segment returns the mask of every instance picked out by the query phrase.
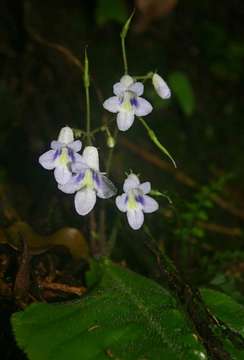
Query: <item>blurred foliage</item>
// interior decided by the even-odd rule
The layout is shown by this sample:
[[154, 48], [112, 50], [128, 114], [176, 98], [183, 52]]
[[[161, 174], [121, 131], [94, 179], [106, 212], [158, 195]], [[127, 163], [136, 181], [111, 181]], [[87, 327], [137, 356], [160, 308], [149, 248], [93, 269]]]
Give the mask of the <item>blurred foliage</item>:
[[113, 0], [98, 0], [97, 2], [96, 15], [96, 21], [98, 25], [102, 25], [111, 20], [116, 21], [120, 23], [124, 23], [127, 19], [128, 15], [126, 7], [124, 1], [120, 0], [115, 1]]
[[228, 175], [223, 176], [209, 184], [204, 186], [197, 192], [193, 196], [193, 200], [184, 202], [183, 201], [183, 205], [179, 211], [178, 216], [179, 227], [176, 229], [175, 234], [184, 242], [188, 239], [192, 238], [201, 239], [206, 235], [206, 231], [199, 225], [199, 222], [206, 222], [209, 218], [209, 211], [213, 208], [215, 204], [213, 198], [216, 195], [220, 194], [223, 190], [223, 188], [226, 183], [232, 176], [227, 174]]
[[210, 286], [218, 290], [220, 290], [228, 294], [241, 303], [244, 304], [243, 292], [244, 290], [244, 275], [243, 271], [244, 263], [244, 251], [223, 251], [215, 254], [209, 262], [209, 258], [205, 256], [201, 259], [200, 270], [202, 269], [204, 276], [203, 282], [208, 282]]
[[193, 89], [191, 84], [186, 74], [182, 72], [174, 72], [169, 75], [169, 84], [172, 90], [172, 92], [176, 98], [183, 113], [187, 116], [191, 116], [193, 113], [195, 109], [195, 97]]

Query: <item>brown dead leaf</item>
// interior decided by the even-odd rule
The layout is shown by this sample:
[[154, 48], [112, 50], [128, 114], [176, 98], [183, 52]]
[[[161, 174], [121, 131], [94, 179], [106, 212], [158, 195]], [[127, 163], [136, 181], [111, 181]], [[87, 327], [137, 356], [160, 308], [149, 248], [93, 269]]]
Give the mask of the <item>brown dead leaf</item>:
[[21, 221], [17, 221], [3, 232], [5, 236], [0, 236], [0, 243], [8, 243], [12, 247], [17, 250], [21, 249], [21, 239], [25, 239], [28, 245], [31, 255], [40, 254], [46, 251], [55, 246], [64, 246], [69, 249], [72, 256], [75, 260], [79, 260], [80, 258], [87, 259], [89, 258], [89, 251], [87, 243], [84, 237], [79, 230], [75, 228], [67, 227], [61, 229], [48, 236], [44, 236], [39, 234], [32, 229], [30, 225], [25, 222]]

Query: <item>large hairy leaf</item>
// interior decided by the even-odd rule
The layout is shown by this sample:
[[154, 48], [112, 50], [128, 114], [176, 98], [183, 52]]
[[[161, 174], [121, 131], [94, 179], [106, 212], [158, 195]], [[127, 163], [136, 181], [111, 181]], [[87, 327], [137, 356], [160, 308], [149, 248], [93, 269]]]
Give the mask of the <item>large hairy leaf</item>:
[[30, 360], [89, 360], [111, 359], [130, 360], [158, 360], [162, 359], [169, 360], [183, 359], [188, 360], [206, 359], [205, 351], [190, 327], [175, 300], [169, 293], [157, 284], [150, 280], [113, 264], [107, 260], [102, 262], [98, 271], [96, 264], [96, 270], [100, 276], [96, 279], [94, 273], [90, 275], [89, 282], [95, 286], [93, 290], [79, 301], [67, 304], [34, 304], [25, 310], [14, 315], [12, 322], [18, 344], [28, 355]]

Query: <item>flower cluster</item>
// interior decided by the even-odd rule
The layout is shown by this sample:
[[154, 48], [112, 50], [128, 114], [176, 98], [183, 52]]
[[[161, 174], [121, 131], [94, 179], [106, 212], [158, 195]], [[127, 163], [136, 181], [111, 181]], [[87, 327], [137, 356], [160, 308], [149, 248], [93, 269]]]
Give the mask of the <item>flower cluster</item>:
[[[86, 146], [82, 154], [78, 154], [83, 146], [80, 140], [74, 140], [74, 135], [71, 127], [65, 126], [60, 131], [57, 141], [52, 141], [50, 147], [52, 148], [39, 157], [39, 162], [46, 170], [54, 170], [54, 176], [58, 184], [58, 188], [63, 192], [67, 194], [74, 194], [74, 202], [75, 208], [78, 214], [83, 216], [88, 214], [95, 206], [97, 198], [106, 199], [110, 198], [116, 194], [117, 190], [113, 183], [100, 171], [98, 149], [93, 146]], [[135, 81], [130, 75], [124, 75], [113, 87], [114, 96], [106, 100], [103, 104], [104, 108], [113, 113], [117, 113], [117, 123], [119, 130], [124, 131], [128, 130], [133, 124], [135, 116], [140, 117], [148, 115], [152, 110], [152, 106], [148, 101], [141, 97], [144, 91], [144, 86], [141, 82]], [[124, 181], [123, 189], [124, 193], [116, 197], [115, 203], [118, 209], [122, 212], [126, 213], [128, 222], [132, 229], [137, 230], [143, 225], [144, 219], [144, 213], [151, 213], [159, 209], [159, 205], [153, 198], [148, 195], [151, 190], [151, 186], [150, 182], [145, 182], [141, 183], [136, 175], [132, 173]], [[156, 72], [152, 77], [152, 83], [157, 93], [161, 98], [166, 99], [171, 96], [170, 90], [165, 82]], [[112, 148], [115, 144], [110, 144]]]
[[[82, 147], [81, 141], [78, 140], [74, 141], [74, 137], [72, 129], [66, 126], [62, 128], [56, 141], [51, 141], [51, 149], [46, 152], [39, 157], [39, 162], [46, 170], [54, 170], [54, 176], [58, 184], [58, 188], [65, 193], [70, 194], [75, 194], [74, 199], [75, 208], [78, 214], [83, 216], [88, 214], [94, 208], [97, 197], [103, 199], [107, 199], [115, 195], [117, 191], [113, 183], [100, 171], [99, 164], [99, 157], [97, 148], [93, 146], [86, 146], [83, 151], [82, 155], [78, 154]], [[135, 230], [139, 229], [143, 225], [144, 219], [144, 213], [152, 213], [158, 209], [158, 203], [148, 195], [152, 187], [148, 181], [141, 184], [138, 178], [135, 174], [131, 174], [125, 179], [123, 187], [124, 193], [116, 198], [116, 205], [120, 211], [127, 213], [127, 218], [130, 226]]]
[[76, 211], [81, 215], [86, 215], [94, 208], [97, 197], [105, 199], [109, 198], [116, 194], [116, 189], [112, 182], [99, 170], [99, 158], [97, 149], [92, 146], [85, 147], [82, 155], [76, 153], [81, 150], [82, 145], [80, 140], [74, 141], [74, 137], [72, 129], [66, 126], [67, 127], [62, 128], [57, 141], [51, 141], [51, 149], [39, 157], [39, 163], [47, 170], [54, 170], [54, 175], [58, 184], [58, 188], [62, 191], [69, 194], [75, 194], [74, 202]]

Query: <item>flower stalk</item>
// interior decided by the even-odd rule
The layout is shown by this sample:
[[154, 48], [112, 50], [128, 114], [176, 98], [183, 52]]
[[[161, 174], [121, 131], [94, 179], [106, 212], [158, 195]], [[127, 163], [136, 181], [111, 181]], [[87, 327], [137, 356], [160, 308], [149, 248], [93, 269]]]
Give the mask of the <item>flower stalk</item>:
[[128, 65], [126, 52], [125, 41], [130, 25], [130, 24], [135, 12], [135, 10], [134, 10], [129, 18], [126, 22], [120, 34], [121, 40], [122, 54], [124, 66], [124, 74], [127, 75], [128, 73]]
[[85, 56], [84, 71], [84, 75], [83, 79], [85, 91], [86, 105], [86, 134], [88, 146], [92, 144], [91, 137], [91, 125], [90, 106], [90, 98], [89, 89], [90, 85], [89, 70], [89, 63], [86, 48], [85, 51]]

